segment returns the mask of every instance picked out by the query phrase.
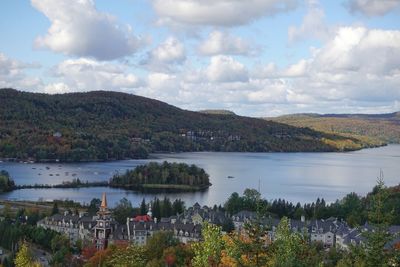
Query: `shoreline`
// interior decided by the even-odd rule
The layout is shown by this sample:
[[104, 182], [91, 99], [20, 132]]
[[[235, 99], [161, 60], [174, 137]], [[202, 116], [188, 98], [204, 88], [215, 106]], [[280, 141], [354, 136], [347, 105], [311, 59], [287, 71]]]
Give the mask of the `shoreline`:
[[157, 151], [150, 153], [148, 157], [142, 158], [136, 158], [114, 159], [105, 160], [97, 159], [89, 159], [85, 160], [75, 161], [70, 160], [64, 161], [57, 159], [50, 159], [36, 160], [32, 158], [23, 159], [13, 158], [0, 158], [0, 162], [14, 162], [24, 164], [61, 164], [91, 163], [106, 162], [113, 162], [129, 160], [145, 160], [160, 159], [156, 155], [165, 154], [170, 154], [193, 153], [199, 153], [203, 152], [208, 153], [220, 153], [218, 152], [227, 153], [288, 153], [344, 153], [358, 151], [365, 149], [370, 149], [384, 147], [390, 145], [400, 145], [396, 143], [385, 143], [381, 145], [371, 146], [366, 146], [358, 149], [338, 150], [325, 151], [321, 150], [322, 151], [211, 151], [207, 150], [197, 151], [178, 151], [174, 152], [166, 151]]

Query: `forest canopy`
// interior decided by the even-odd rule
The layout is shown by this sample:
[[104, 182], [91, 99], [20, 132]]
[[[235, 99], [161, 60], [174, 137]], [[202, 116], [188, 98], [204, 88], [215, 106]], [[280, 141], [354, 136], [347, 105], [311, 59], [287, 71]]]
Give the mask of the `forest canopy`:
[[135, 169], [126, 171], [126, 173], [121, 175], [117, 174], [113, 176], [110, 182], [110, 186], [136, 189], [145, 188], [173, 188], [177, 189], [179, 188], [193, 190], [206, 188], [210, 186], [209, 177], [205, 170], [194, 165], [190, 165], [183, 163], [169, 163], [165, 161], [162, 164], [154, 162], [144, 165], [137, 166]]
[[116, 160], [130, 158], [145, 158], [152, 152], [224, 151], [245, 152], [300, 152], [353, 150], [362, 148], [366, 145], [355, 138], [320, 132], [305, 128], [300, 128], [281, 123], [231, 114], [207, 114], [184, 110], [159, 101], [130, 94], [114, 92], [98, 91], [83, 93], [73, 93], [53, 95], [23, 92], [11, 89], [0, 89], [0, 158], [30, 159], [36, 161], [60, 161], [67, 162]]

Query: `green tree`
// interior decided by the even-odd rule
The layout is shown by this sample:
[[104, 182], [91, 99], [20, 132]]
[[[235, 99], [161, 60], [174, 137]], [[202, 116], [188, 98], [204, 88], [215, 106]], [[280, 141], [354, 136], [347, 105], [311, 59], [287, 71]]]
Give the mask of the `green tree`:
[[144, 198], [143, 197], [140, 207], [140, 214], [142, 215], [146, 215], [147, 211], [147, 208], [146, 203]]
[[106, 266], [125, 267], [129, 266], [130, 267], [142, 267], [146, 266], [145, 250], [144, 247], [134, 245], [130, 245], [127, 247], [119, 247], [113, 250], [112, 253], [106, 261]]
[[118, 223], [123, 224], [126, 222], [126, 218], [134, 216], [133, 215], [134, 210], [131, 203], [128, 199], [124, 198], [122, 198], [116, 206], [113, 211], [114, 213], [114, 217], [115, 219]]
[[276, 230], [275, 239], [274, 244], [273, 242], [274, 250], [273, 256], [274, 262], [274, 266], [283, 266], [287, 267], [294, 266], [298, 266], [298, 260], [297, 256], [300, 251], [301, 247], [303, 244], [302, 237], [299, 233], [295, 233], [291, 231], [289, 220], [287, 217], [283, 217], [280, 222]]
[[368, 217], [372, 225], [373, 229], [372, 231], [367, 231], [363, 233], [366, 239], [365, 245], [366, 259], [366, 266], [371, 267], [387, 266], [389, 258], [388, 253], [385, 249], [385, 245], [391, 241], [392, 237], [388, 231], [388, 224], [391, 220], [391, 213], [386, 213], [384, 209], [385, 204], [388, 198], [388, 193], [386, 189], [382, 178], [378, 180], [378, 183], [374, 191], [377, 192], [372, 196], [371, 203], [371, 207], [368, 214]]
[[217, 266], [220, 262], [221, 256], [221, 252], [224, 247], [224, 242], [222, 236], [221, 227], [205, 222], [204, 221], [202, 229], [202, 236], [204, 240], [202, 242], [194, 243], [193, 245], [194, 257], [192, 263], [194, 267], [200, 267]]
[[159, 231], [161, 232], [157, 232], [150, 238], [148, 240], [145, 247], [145, 252], [148, 260], [157, 259], [161, 259], [163, 255], [163, 252], [166, 248], [178, 245], [180, 241], [173, 237], [173, 232]]
[[89, 214], [96, 214], [98, 211], [101, 204], [101, 200], [98, 198], [93, 198], [91, 201], [87, 211], [88, 211]]
[[51, 215], [54, 215], [59, 213], [59, 210], [57, 202], [55, 201], [53, 205]]

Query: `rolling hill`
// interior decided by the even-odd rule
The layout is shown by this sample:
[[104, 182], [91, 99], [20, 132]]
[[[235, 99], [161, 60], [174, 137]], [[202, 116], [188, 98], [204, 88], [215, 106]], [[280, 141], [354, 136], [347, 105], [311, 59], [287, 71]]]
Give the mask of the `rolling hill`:
[[183, 110], [159, 101], [134, 95], [116, 92], [98, 91], [83, 93], [73, 93], [53, 95], [23, 92], [12, 89], [0, 89], [0, 158], [30, 159], [38, 161], [79, 161], [108, 160], [130, 158], [145, 158], [152, 152], [209, 151], [249, 151], [254, 152], [277, 151], [334, 151], [358, 149], [366, 145], [355, 138], [328, 134], [305, 128], [299, 128], [276, 122], [228, 114], [208, 114]]
[[338, 134], [355, 138], [378, 144], [381, 143], [400, 143], [400, 112], [394, 112], [396, 113], [380, 114], [326, 114], [322, 115], [318, 114], [299, 114], [289, 115], [273, 118], [268, 118], [266, 119], [287, 124], [298, 127], [307, 127], [327, 133]]

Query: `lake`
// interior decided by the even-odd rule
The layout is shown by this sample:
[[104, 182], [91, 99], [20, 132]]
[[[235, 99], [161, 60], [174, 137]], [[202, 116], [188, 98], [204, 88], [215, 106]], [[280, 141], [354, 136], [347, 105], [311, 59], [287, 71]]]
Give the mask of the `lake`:
[[38, 163], [28, 164], [12, 162], [0, 162], [0, 168], [8, 171], [18, 185], [29, 184], [57, 184], [77, 178], [83, 181], [106, 181], [116, 172], [123, 172], [138, 165], [153, 161], [161, 162], [165, 160], [173, 162], [182, 162], [190, 164], [195, 164], [205, 169], [210, 176], [211, 187], [206, 192], [159, 194], [148, 194], [104, 187], [73, 189], [26, 189], [0, 194], [0, 199], [27, 200], [37, 200], [68, 199], [88, 204], [92, 198], [100, 198], [103, 191], [107, 193], [108, 200], [111, 207], [123, 197], [127, 198], [137, 207], [143, 198], [150, 200], [155, 196], [162, 197], [166, 195], [172, 199], [180, 198], [190, 205], [198, 202], [203, 205], [223, 204], [233, 191], [242, 194], [245, 188], [260, 188], [263, 197], [267, 199], [283, 198], [290, 201], [303, 203], [315, 201], [317, 197], [323, 198], [328, 202], [341, 198], [351, 191], [360, 194], [368, 193], [376, 183], [381, 168], [384, 173], [385, 183], [390, 186], [400, 184], [400, 145], [387, 145], [389, 146], [344, 153], [242, 153], [208, 152], [165, 154], [154, 154], [152, 160], [128, 160], [108, 162], [78, 163]]

